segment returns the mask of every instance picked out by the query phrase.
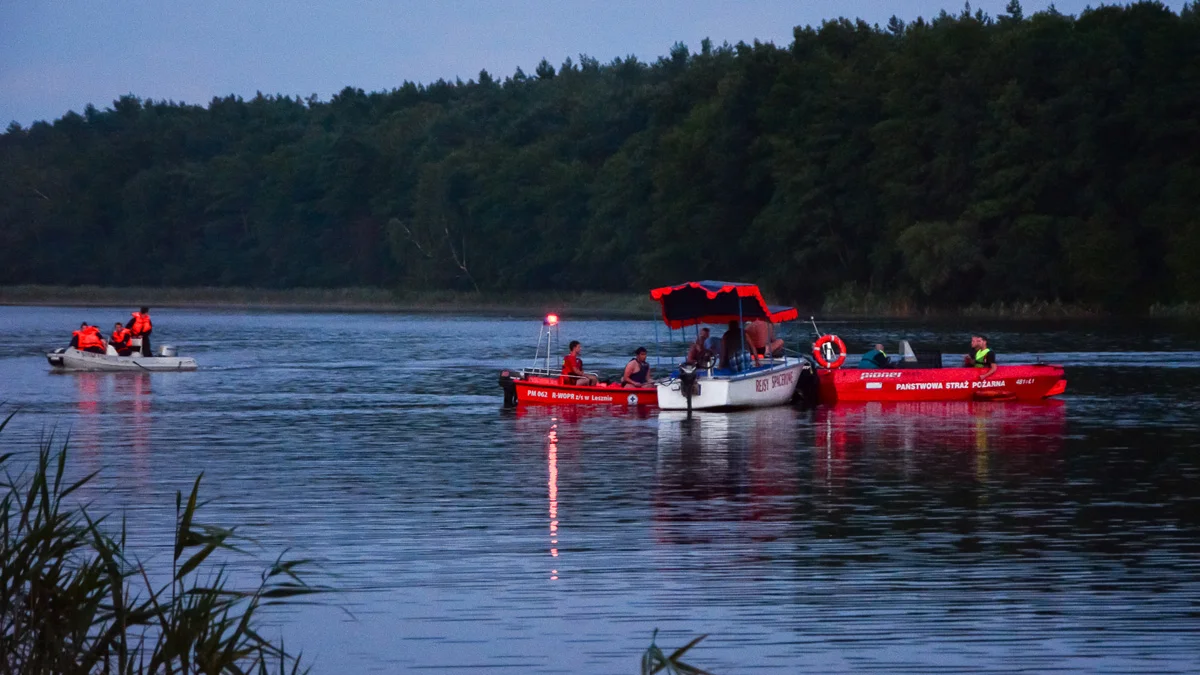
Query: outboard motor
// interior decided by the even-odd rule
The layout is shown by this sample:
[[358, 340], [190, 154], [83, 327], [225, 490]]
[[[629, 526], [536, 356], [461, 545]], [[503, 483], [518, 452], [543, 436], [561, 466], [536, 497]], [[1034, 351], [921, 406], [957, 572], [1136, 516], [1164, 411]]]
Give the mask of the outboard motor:
[[819, 377], [810, 359], [804, 358], [802, 366], [798, 375], [797, 385], [793, 395], [792, 402], [806, 409], [814, 407], [818, 404], [819, 386]]
[[509, 370], [503, 370], [500, 374], [499, 379], [499, 383], [504, 393], [504, 407], [510, 408], [517, 406], [517, 393], [515, 385]]
[[692, 411], [692, 400], [694, 393], [695, 386], [698, 376], [697, 365], [689, 362], [681, 365], [679, 369], [679, 377], [681, 385], [681, 392], [685, 398], [687, 405], [687, 412], [690, 417]]

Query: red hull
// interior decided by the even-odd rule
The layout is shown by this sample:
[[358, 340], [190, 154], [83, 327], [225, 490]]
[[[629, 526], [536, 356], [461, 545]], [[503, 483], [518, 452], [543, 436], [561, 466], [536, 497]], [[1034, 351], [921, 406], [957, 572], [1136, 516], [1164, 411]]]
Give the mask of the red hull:
[[992, 376], [984, 380], [978, 380], [983, 370], [974, 368], [901, 369], [818, 369], [820, 403], [884, 401], [964, 401], [1009, 400], [1036, 401], [1061, 394], [1065, 389], [1064, 369], [1058, 365], [1000, 365]]
[[657, 406], [657, 391], [654, 387], [637, 389], [612, 386], [583, 386], [560, 384], [557, 378], [531, 376], [527, 379], [514, 380], [518, 403], [554, 405], [611, 406]]

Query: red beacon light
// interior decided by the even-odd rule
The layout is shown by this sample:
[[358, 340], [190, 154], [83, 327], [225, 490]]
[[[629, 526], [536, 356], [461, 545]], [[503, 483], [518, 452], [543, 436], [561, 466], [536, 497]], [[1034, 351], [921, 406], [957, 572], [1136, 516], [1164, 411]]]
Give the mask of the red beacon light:
[[557, 325], [559, 321], [558, 315], [554, 314], [547, 314], [544, 320], [544, 324], [551, 326]]

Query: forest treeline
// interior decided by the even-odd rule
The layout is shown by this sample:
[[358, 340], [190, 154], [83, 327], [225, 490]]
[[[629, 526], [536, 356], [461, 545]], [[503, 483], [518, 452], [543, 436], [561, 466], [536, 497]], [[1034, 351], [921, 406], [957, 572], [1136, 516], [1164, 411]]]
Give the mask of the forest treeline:
[[653, 285], [703, 278], [758, 280], [779, 298], [814, 305], [832, 296], [906, 298], [925, 307], [1056, 300], [1117, 308], [1200, 299], [1200, 3], [1189, 3], [1178, 13], [1156, 2], [1091, 9], [1074, 18], [1052, 11], [1025, 16], [1015, 0], [1001, 17], [965, 10], [933, 19], [876, 26], [844, 19], [795, 29], [793, 44], [702, 45], [696, 54], [680, 43], [652, 64], [630, 57], [603, 63], [587, 56], [499, 78], [484, 71], [468, 82], [409, 83], [386, 93], [347, 88], [326, 101], [275, 96], [215, 98], [205, 106], [122, 97], [104, 111], [93, 107], [27, 128], [12, 123], [0, 140], [0, 283], [178, 286], [448, 288], [489, 291], [571, 290], [642, 291]]

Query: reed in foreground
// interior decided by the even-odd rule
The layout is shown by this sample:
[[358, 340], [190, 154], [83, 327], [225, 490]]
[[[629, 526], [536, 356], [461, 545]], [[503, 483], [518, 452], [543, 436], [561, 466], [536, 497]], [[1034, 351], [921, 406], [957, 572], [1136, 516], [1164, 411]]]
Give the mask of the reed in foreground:
[[713, 675], [709, 672], [681, 661], [682, 656], [708, 636], [702, 635], [695, 638], [686, 645], [667, 655], [656, 643], [657, 629], [653, 632], [651, 644], [643, 654], [641, 662], [641, 675], [652, 675], [662, 672], [672, 675]]
[[[175, 541], [170, 581], [156, 585], [143, 563], [128, 558], [124, 523], [111, 535], [106, 517], [93, 518], [85, 506], [74, 505], [70, 497], [95, 478], [95, 472], [71, 483], [66, 480], [67, 444], [53, 453], [50, 440], [41, 445], [34, 470], [14, 476], [8, 470], [13, 454], [0, 454], [4, 478], [0, 495], [0, 674], [101, 673], [136, 675], [151, 673], [300, 673], [300, 658], [260, 634], [256, 618], [263, 607], [326, 590], [306, 583], [299, 572], [307, 561], [277, 559], [262, 572], [260, 584], [249, 588], [235, 588], [222, 566], [206, 564], [212, 554], [242, 555], [235, 530], [198, 522], [200, 477], [186, 499], [177, 492]], [[0, 432], [11, 419], [11, 414], [0, 423]]]

